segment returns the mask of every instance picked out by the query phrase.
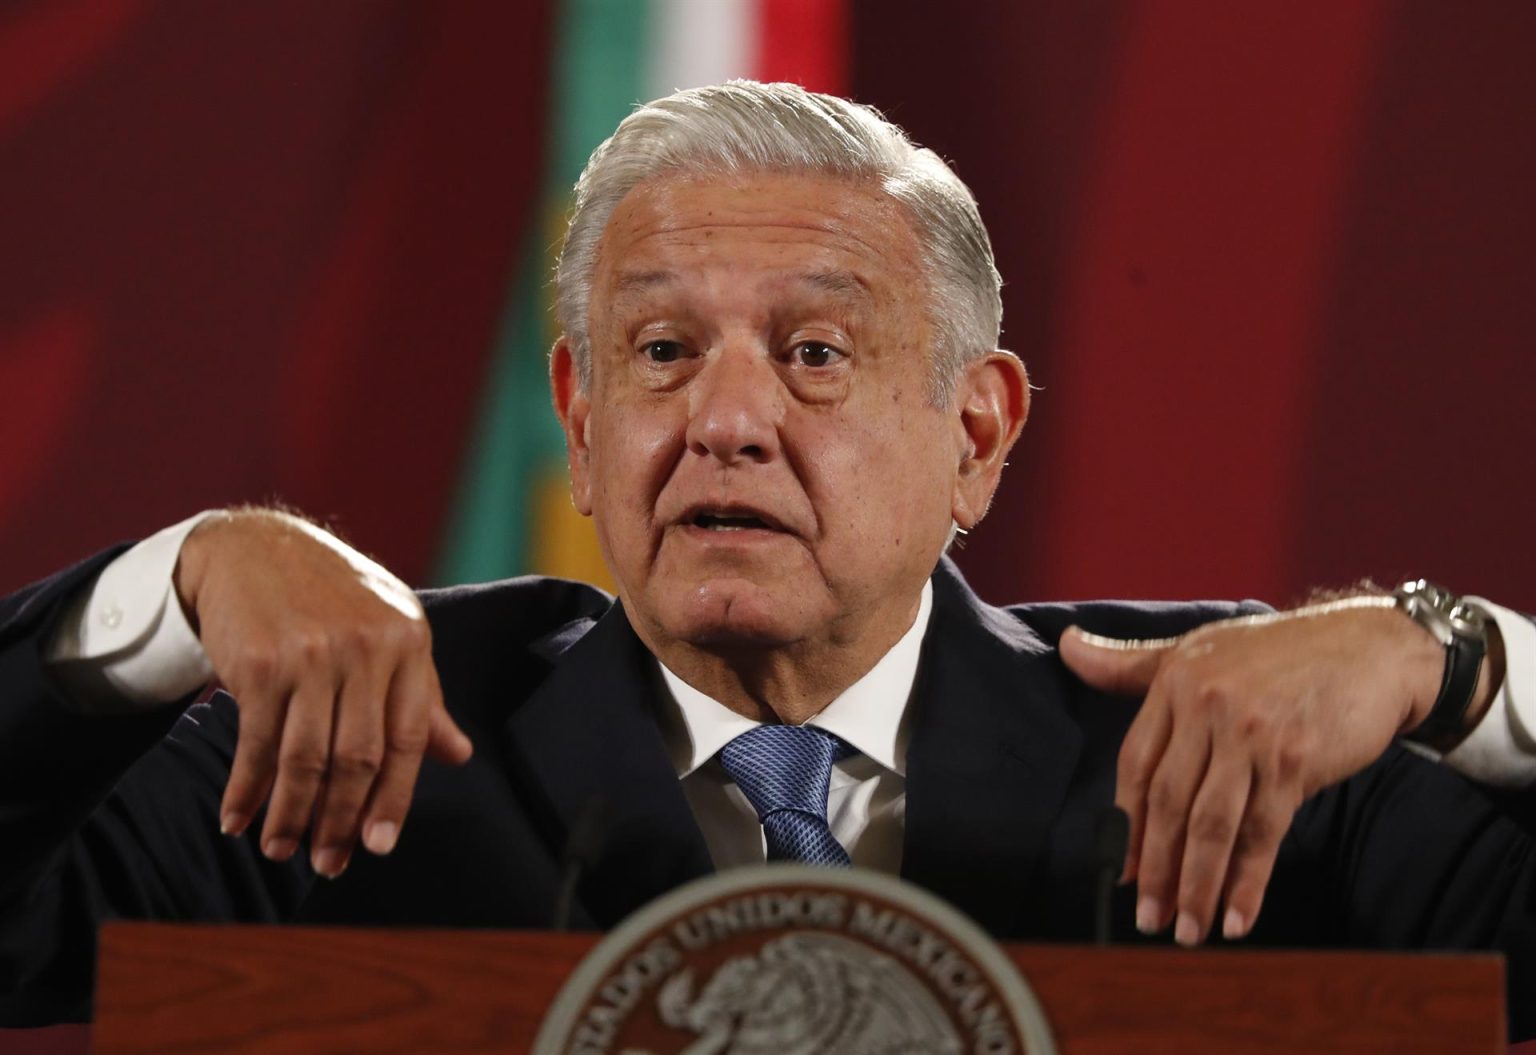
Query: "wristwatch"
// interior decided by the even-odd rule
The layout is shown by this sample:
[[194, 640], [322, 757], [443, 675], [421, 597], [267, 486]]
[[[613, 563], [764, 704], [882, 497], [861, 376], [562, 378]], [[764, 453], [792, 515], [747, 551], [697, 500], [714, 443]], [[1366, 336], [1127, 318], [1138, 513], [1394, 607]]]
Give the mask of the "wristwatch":
[[1404, 735], [1404, 739], [1421, 744], [1432, 745], [1456, 738], [1465, 732], [1464, 719], [1476, 691], [1482, 661], [1487, 650], [1488, 636], [1486, 618], [1482, 612], [1446, 589], [1423, 579], [1402, 583], [1394, 592], [1396, 606], [1432, 635], [1446, 649], [1446, 665], [1439, 693], [1428, 716], [1419, 726]]

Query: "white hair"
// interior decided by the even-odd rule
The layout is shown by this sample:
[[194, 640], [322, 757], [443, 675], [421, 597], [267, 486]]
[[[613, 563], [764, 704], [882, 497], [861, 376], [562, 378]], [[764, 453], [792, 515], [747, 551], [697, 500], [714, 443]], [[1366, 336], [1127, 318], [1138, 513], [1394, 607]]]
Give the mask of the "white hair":
[[792, 85], [735, 80], [725, 84], [682, 91], [637, 108], [592, 154], [574, 188], [574, 207], [557, 266], [557, 311], [585, 390], [591, 383], [591, 347], [588, 326], [592, 279], [602, 232], [621, 200], [640, 183], [659, 176], [782, 171], [874, 183], [906, 208], [922, 252], [930, 293], [928, 312], [935, 336], [930, 365], [933, 403], [948, 405], [964, 364], [988, 354], [998, 346], [1001, 322], [1000, 277], [995, 267], [990, 242], [970, 190], [935, 152], [915, 145], [903, 131], [873, 108]]

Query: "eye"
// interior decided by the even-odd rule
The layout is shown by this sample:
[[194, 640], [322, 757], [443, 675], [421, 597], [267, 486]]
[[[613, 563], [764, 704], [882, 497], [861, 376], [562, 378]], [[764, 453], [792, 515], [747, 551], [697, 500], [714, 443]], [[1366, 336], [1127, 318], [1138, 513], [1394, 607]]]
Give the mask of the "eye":
[[642, 355], [652, 362], [659, 363], [673, 363], [682, 355], [683, 349], [679, 342], [668, 340], [655, 340], [644, 343], [640, 350]]
[[825, 367], [833, 364], [843, 353], [830, 345], [816, 341], [805, 341], [795, 345], [793, 352], [795, 360], [801, 365], [813, 368]]

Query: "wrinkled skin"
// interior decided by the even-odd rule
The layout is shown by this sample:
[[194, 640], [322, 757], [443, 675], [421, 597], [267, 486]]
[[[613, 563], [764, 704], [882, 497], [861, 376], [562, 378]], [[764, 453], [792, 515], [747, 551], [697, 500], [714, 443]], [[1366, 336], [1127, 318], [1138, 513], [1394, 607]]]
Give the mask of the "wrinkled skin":
[[[802, 177], [753, 175], [718, 181], [660, 180], [641, 185], [620, 203], [601, 241], [589, 316], [594, 374], [583, 391], [568, 339], [551, 356], [552, 397], [566, 437], [575, 506], [592, 517], [634, 629], [669, 669], [725, 705], [762, 720], [804, 721], [865, 673], [908, 628], [952, 524], [969, 529], [983, 517], [1028, 411], [1028, 383], [1016, 357], [987, 351], [962, 370], [951, 402], [930, 399], [931, 328], [917, 242], [901, 208], [869, 186]], [[1121, 752], [1116, 801], [1132, 818], [1126, 879], [1139, 882], [1138, 923], [1149, 932], [1174, 924], [1181, 943], [1202, 941], [1223, 902], [1225, 934], [1238, 938], [1254, 924], [1282, 834], [1304, 796], [1356, 772], [1429, 713], [1445, 660], [1439, 646], [1406, 616], [1382, 605], [1359, 604], [1204, 627], [1175, 642], [1110, 642], [1069, 631], [1061, 643], [1063, 662], [1090, 685], [1146, 698]], [[402, 582], [334, 539], [283, 514], [242, 512], [211, 519], [187, 539], [176, 584], [218, 675], [240, 701], [241, 739], [225, 798], [225, 828], [238, 833], [270, 794], [263, 850], [286, 858], [312, 823], [312, 861], [323, 875], [339, 874], [359, 837], [376, 854], [395, 845], [422, 755], [462, 763], [471, 746], [444, 711], [422, 610]], [[1468, 717], [1485, 713], [1504, 676], [1496, 641]]]
[[[901, 206], [870, 186], [806, 177], [759, 175], [716, 181], [673, 179], [642, 184], [620, 203], [601, 240], [591, 300], [592, 392], [579, 391], [567, 342], [557, 345], [552, 362], [556, 407], [566, 430], [576, 506], [594, 517], [604, 554], [638, 633], [663, 662], [703, 691], [747, 714], [797, 721], [819, 710], [867, 670], [912, 625], [922, 584], [931, 574], [954, 522], [967, 529], [981, 518], [997, 484], [1003, 457], [1022, 425], [1029, 395], [1021, 365], [1005, 352], [988, 354], [966, 370], [952, 404], [932, 403], [929, 304], [917, 243]], [[700, 511], [754, 518], [732, 531], [699, 526]]]

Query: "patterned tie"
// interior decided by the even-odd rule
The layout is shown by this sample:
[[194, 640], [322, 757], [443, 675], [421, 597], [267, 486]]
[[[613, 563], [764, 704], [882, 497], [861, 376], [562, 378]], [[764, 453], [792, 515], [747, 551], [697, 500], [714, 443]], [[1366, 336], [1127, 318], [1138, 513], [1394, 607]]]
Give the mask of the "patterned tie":
[[854, 753], [853, 748], [829, 732], [810, 726], [762, 725], [738, 736], [720, 751], [722, 765], [757, 811], [766, 836], [768, 861], [792, 861], [825, 866], [848, 866], [851, 858], [830, 832], [827, 819], [828, 784], [833, 763]]

